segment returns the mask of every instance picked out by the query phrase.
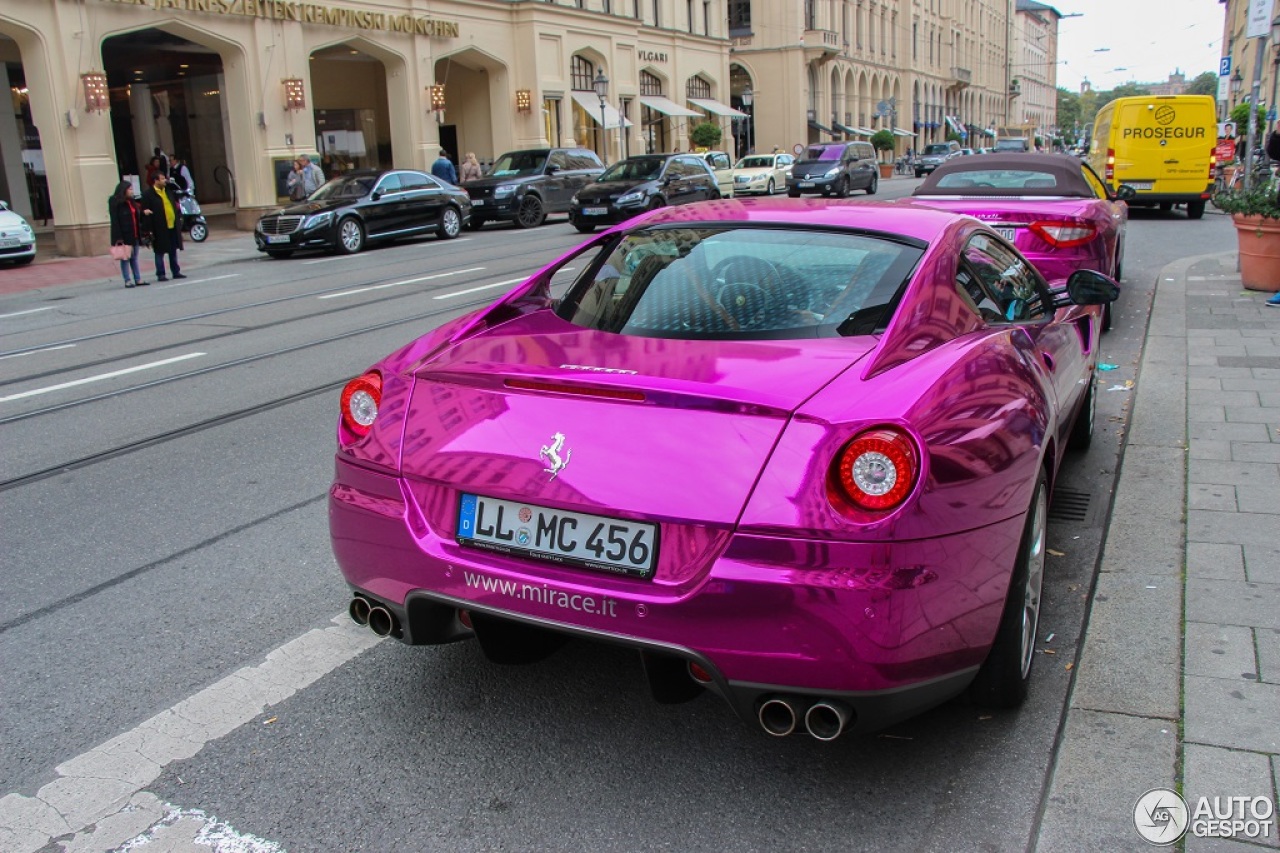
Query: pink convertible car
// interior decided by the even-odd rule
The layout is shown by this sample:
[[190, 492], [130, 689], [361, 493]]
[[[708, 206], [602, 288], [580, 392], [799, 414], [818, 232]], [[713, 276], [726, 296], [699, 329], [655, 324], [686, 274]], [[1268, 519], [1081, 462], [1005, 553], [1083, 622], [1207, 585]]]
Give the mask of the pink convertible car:
[[[1099, 273], [1078, 271], [1056, 298], [1033, 266], [974, 218], [911, 205], [809, 200], [724, 200], [656, 211], [604, 232], [538, 272], [495, 304], [442, 326], [378, 362], [344, 388], [329, 511], [333, 550], [352, 591], [351, 616], [375, 632], [417, 646], [475, 638], [490, 660], [532, 662], [575, 636], [637, 649], [655, 699], [671, 703], [714, 692], [773, 736], [805, 731], [822, 740], [884, 726], [965, 692], [990, 705], [1012, 708], [1027, 694], [1044, 575], [1047, 504], [1067, 447], [1087, 445], [1093, 426], [1098, 304], [1115, 298], [1116, 284]], [[576, 271], [564, 297], [553, 299], [549, 281], [565, 265]]]
[[[1135, 195], [1131, 187], [1122, 186], [1119, 195], [1113, 195], [1089, 165], [1067, 154], [999, 153], [977, 157], [953, 158], [937, 168], [913, 193], [911, 199], [947, 210], [966, 213], [984, 221], [1022, 253], [1051, 283], [1058, 284], [1078, 268], [1099, 271], [1118, 281], [1121, 277], [1128, 206], [1125, 200]], [[1103, 309], [1103, 329], [1110, 329], [1110, 309]]]

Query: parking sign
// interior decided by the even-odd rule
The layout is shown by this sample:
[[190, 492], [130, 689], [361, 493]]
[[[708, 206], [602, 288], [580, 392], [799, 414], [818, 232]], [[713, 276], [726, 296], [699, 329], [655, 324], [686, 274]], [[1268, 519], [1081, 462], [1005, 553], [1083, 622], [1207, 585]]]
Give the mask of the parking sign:
[[1222, 77], [1227, 77], [1231, 74], [1232, 60], [1232, 56], [1226, 56], [1221, 58], [1219, 76]]

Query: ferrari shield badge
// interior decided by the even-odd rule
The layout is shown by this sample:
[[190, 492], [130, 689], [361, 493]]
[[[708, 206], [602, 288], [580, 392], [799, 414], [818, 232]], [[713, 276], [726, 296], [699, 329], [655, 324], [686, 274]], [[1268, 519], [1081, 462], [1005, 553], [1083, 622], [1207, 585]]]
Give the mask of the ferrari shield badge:
[[[547, 462], [551, 466], [543, 469], [551, 475], [550, 479], [554, 480], [560, 471], [566, 467], [571, 458], [571, 450], [564, 449], [565, 434], [557, 432], [553, 436], [552, 444], [541, 446], [539, 457]], [[563, 456], [560, 455], [563, 449]]]

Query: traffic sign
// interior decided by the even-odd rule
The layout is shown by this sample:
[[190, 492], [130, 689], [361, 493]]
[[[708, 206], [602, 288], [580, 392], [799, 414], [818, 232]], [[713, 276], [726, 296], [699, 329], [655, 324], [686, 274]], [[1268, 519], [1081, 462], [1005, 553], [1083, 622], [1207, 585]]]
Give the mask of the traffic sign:
[[1266, 115], [1266, 121], [1276, 121], [1277, 117], [1277, 110], [1273, 107], [1268, 109]]
[[1232, 56], [1226, 56], [1221, 58], [1219, 76], [1222, 77], [1227, 77], [1231, 74], [1232, 62]]

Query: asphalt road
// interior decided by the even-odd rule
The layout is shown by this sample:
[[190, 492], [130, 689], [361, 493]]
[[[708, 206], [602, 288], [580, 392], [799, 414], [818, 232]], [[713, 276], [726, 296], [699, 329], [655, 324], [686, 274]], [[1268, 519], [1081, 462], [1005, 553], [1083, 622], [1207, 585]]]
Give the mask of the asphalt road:
[[[1135, 375], [1157, 270], [1174, 259], [1230, 247], [1230, 221], [1134, 211], [1127, 243], [1124, 290], [1101, 360], [1114, 366], [1099, 398], [1098, 434], [1090, 450], [1067, 459], [1050, 536], [1051, 559], [1033, 694], [1020, 713], [992, 714], [955, 702], [882, 733], [823, 744], [802, 736], [775, 740], [742, 723], [714, 696], [671, 707], [652, 703], [633, 653], [579, 642], [531, 668], [496, 668], [471, 644], [413, 649], [346, 626], [347, 590], [330, 556], [324, 498], [330, 475], [340, 385], [392, 348], [503, 292], [524, 275], [584, 240], [561, 218], [531, 232], [493, 224], [449, 243], [427, 238], [344, 258], [314, 255], [269, 262], [242, 239], [178, 286], [136, 289], [84, 284], [0, 298], [0, 537], [5, 595], [0, 598], [0, 780], [0, 850], [31, 849], [183, 849], [202, 830], [220, 850], [1023, 850], [1035, 833], [1092, 584], [1129, 409], [1124, 382]], [[108, 803], [116, 816], [96, 824], [44, 805]], [[881, 184], [880, 198], [903, 194], [919, 182], [899, 178]]]

